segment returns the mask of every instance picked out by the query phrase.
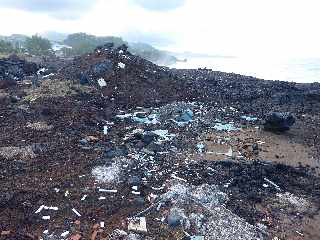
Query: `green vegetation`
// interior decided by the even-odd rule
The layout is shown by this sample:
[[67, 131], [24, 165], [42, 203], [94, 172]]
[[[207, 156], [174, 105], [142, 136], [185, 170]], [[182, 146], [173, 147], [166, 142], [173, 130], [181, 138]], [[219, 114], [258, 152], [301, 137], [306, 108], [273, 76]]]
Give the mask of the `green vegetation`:
[[66, 49], [66, 47], [63, 51], [69, 56], [78, 55], [80, 55], [91, 52], [98, 46], [103, 45], [110, 42], [114, 43], [115, 47], [117, 47], [123, 44], [127, 44], [122, 38], [118, 37], [98, 37], [93, 35], [89, 35], [85, 33], [76, 33], [70, 35], [64, 40], [64, 44], [65, 44], [72, 47], [72, 49]]
[[33, 55], [47, 55], [51, 53], [52, 51], [52, 46], [49, 40], [36, 35], [35, 35], [30, 38], [27, 38], [26, 42], [25, 43], [25, 47], [28, 53], [32, 54]]
[[4, 40], [0, 40], [0, 53], [5, 54], [13, 53], [15, 51], [13, 45], [9, 42]]

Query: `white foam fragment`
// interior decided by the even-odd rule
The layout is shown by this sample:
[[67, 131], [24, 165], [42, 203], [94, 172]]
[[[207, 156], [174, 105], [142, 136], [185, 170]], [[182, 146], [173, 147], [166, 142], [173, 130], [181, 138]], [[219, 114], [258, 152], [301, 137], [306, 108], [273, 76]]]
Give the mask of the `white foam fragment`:
[[99, 200], [106, 200], [106, 197], [99, 197]]
[[124, 69], [126, 65], [124, 63], [120, 62], [118, 63], [118, 67], [122, 68], [123, 69]]
[[133, 186], [132, 189], [136, 191], [138, 191], [138, 187], [137, 186]]
[[104, 222], [100, 222], [100, 227], [103, 228], [105, 227], [105, 223]]
[[106, 135], [108, 134], [108, 126], [104, 126], [103, 132], [105, 136]]
[[132, 194], [136, 195], [140, 195], [140, 192], [134, 191], [132, 191]]
[[43, 234], [49, 234], [49, 230], [45, 230], [44, 232], [43, 230]]
[[65, 237], [69, 235], [71, 233], [68, 231], [66, 231], [62, 233], [61, 236], [61, 237]]
[[84, 195], [81, 199], [81, 201], [84, 201], [86, 199], [88, 195]]
[[100, 87], [106, 87], [107, 85], [106, 81], [102, 78], [100, 78], [99, 80], [98, 78], [98, 83]]
[[81, 217], [81, 214], [74, 208], [71, 210], [79, 217]]
[[100, 166], [96, 167], [92, 170], [92, 174], [98, 182], [106, 183], [110, 184], [117, 183], [119, 180], [121, 171], [120, 167], [116, 164], [112, 164], [114, 165], [108, 167], [104, 166]]
[[50, 220], [51, 217], [49, 216], [43, 216], [42, 219], [45, 220]]

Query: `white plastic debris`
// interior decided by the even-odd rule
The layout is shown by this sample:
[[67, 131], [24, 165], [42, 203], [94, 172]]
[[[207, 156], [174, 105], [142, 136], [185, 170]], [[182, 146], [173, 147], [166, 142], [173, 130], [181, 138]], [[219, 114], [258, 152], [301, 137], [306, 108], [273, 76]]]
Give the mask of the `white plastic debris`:
[[130, 231], [134, 231], [138, 232], [147, 233], [146, 219], [145, 217], [141, 217], [139, 218], [128, 218], [129, 223], [128, 226], [128, 230]]
[[104, 126], [103, 132], [105, 136], [106, 135], [108, 134], [108, 126]]
[[99, 197], [99, 200], [106, 200], [106, 197]]
[[67, 190], [64, 195], [66, 196], [64, 197], [66, 197], [70, 194], [68, 190]]
[[61, 237], [65, 237], [69, 235], [71, 233], [68, 231], [66, 231], [62, 233], [61, 236]]
[[169, 131], [167, 130], [156, 130], [151, 132], [159, 136], [161, 138], [158, 141], [158, 143], [161, 143], [163, 141], [169, 141], [173, 139], [174, 136], [175, 138], [175, 134], [169, 134]]
[[273, 186], [279, 191], [281, 191], [281, 188], [273, 182], [266, 178], [264, 178], [265, 181], [269, 183], [269, 184]]
[[39, 213], [44, 209], [45, 205], [41, 205], [37, 211], [35, 212], [36, 214]]
[[81, 199], [81, 201], [84, 201], [88, 196], [89, 195], [84, 195]]
[[100, 227], [103, 228], [105, 227], [105, 223], [104, 222], [100, 222]]
[[99, 189], [99, 192], [112, 193], [116, 193], [119, 191], [117, 190], [109, 190], [103, 189]]
[[132, 189], [136, 191], [138, 191], [138, 186], [133, 186]]
[[48, 78], [55, 75], [54, 73], [50, 73], [50, 74], [43, 76], [42, 77], [43, 79]]
[[118, 67], [122, 68], [123, 69], [124, 69], [126, 65], [124, 63], [120, 62], [118, 63]]
[[187, 180], [176, 176], [173, 174], [172, 173], [171, 177], [177, 180], [184, 181], [182, 182], [187, 182]]
[[50, 207], [43, 205], [41, 205], [37, 211], [34, 213], [40, 213], [43, 209], [47, 210], [51, 210], [58, 211], [58, 207]]
[[79, 217], [81, 217], [81, 214], [74, 208], [71, 210]]
[[132, 191], [132, 194], [136, 195], [140, 195], [140, 192], [134, 191]]
[[58, 211], [58, 207], [50, 207], [44, 206], [44, 209], [47, 210], [51, 210]]
[[107, 85], [106, 81], [102, 78], [100, 78], [99, 80], [98, 78], [98, 83], [100, 87], [106, 87]]
[[44, 73], [47, 69], [46, 68], [42, 68], [37, 71], [37, 75]]
[[43, 216], [42, 219], [45, 220], [50, 220], [51, 217], [49, 216]]
[[43, 230], [43, 234], [49, 234], [49, 230], [45, 230], [44, 232]]

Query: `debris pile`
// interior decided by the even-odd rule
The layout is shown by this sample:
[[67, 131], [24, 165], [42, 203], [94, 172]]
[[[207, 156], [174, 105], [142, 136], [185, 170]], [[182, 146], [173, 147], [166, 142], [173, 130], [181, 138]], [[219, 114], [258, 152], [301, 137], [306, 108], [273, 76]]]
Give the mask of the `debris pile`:
[[38, 67], [35, 63], [28, 62], [24, 60], [20, 59], [17, 56], [13, 55], [6, 59], [0, 59], [0, 88], [5, 88], [16, 84], [16, 81], [25, 79], [23, 78], [37, 73]]
[[[69, 64], [62, 64], [57, 72], [40, 80], [38, 89], [25, 84], [1, 90], [0, 94], [15, 97], [15, 101], [1, 105], [0, 164], [0, 235], [8, 239], [187, 239], [298, 239], [319, 239], [320, 235], [317, 229], [310, 229], [310, 222], [316, 224], [320, 209], [319, 144], [320, 125], [319, 116], [320, 104], [317, 98], [318, 84], [304, 86], [273, 81], [265, 81], [240, 75], [209, 70], [179, 70], [160, 67], [129, 53], [125, 47], [115, 48], [106, 45], [98, 48], [93, 53], [76, 58]], [[293, 96], [300, 96], [294, 101]]]

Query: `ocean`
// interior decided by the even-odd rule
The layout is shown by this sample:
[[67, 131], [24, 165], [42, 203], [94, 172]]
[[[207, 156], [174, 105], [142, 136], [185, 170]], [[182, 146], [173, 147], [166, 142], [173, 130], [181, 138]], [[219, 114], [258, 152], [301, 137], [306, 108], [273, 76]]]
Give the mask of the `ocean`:
[[207, 68], [218, 71], [241, 74], [255, 77], [267, 80], [276, 80], [294, 82], [305, 83], [320, 82], [320, 58], [287, 59], [267, 58], [254, 58], [232, 57], [212, 57], [208, 58], [191, 58], [186, 61], [188, 62], [179, 62], [172, 66], [172, 68], [187, 69]]

